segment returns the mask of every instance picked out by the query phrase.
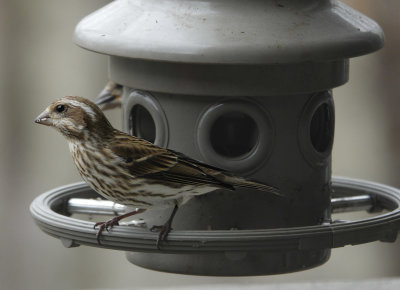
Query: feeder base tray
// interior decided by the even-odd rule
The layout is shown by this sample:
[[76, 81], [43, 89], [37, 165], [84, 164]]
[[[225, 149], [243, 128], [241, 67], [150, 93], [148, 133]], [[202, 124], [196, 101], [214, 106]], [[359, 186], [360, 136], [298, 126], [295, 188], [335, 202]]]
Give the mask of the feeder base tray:
[[[352, 221], [334, 221], [320, 225], [302, 227], [250, 230], [217, 230], [187, 231], [173, 230], [159, 251], [156, 246], [157, 233], [151, 232], [147, 229], [127, 226], [118, 226], [104, 233], [101, 245], [97, 243], [96, 232], [93, 228], [94, 222], [66, 216], [72, 211], [80, 212], [70, 204], [74, 198], [94, 198], [98, 195], [84, 183], [67, 185], [42, 194], [33, 201], [30, 208], [34, 220], [45, 233], [60, 239], [66, 247], [86, 245], [127, 251], [127, 257], [130, 262], [143, 267], [168, 272], [198, 275], [236, 276], [273, 274], [297, 271], [315, 267], [327, 261], [330, 255], [330, 249], [347, 245], [354, 245], [376, 241], [392, 242], [396, 240], [400, 225], [400, 190], [391, 187], [370, 182], [336, 177], [332, 179], [333, 196], [332, 201], [332, 212], [366, 209], [370, 211], [386, 210], [384, 213], [363, 219]], [[121, 209], [113, 205], [113, 212]], [[109, 202], [92, 200], [100, 204]], [[91, 210], [96, 214], [99, 207]], [[90, 209], [85, 210], [90, 213]]]

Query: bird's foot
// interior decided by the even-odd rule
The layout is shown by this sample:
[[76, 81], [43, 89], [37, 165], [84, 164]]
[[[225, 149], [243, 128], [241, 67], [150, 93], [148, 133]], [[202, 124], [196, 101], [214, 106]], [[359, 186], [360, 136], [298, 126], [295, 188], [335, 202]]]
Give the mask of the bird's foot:
[[100, 242], [100, 237], [105, 228], [105, 230], [110, 231], [108, 230], [116, 225], [119, 225], [119, 222], [120, 220], [125, 218], [139, 213], [142, 213], [146, 210], [144, 209], [136, 209], [136, 210], [129, 212], [119, 216], [117, 216], [105, 222], [98, 222], [94, 225], [94, 229], [98, 226], [100, 226], [98, 231], [96, 235], [97, 240], [98, 244], [102, 244]]
[[160, 245], [161, 241], [165, 241], [166, 240], [169, 233], [172, 229], [171, 225], [172, 223], [169, 219], [164, 225], [156, 226], [151, 227], [150, 231], [155, 232], [159, 232], [159, 233], [156, 244], [158, 250], [159, 248], [160, 250]]
[[149, 230], [152, 231], [159, 231], [159, 233], [156, 244], [157, 249], [161, 250], [160, 249], [160, 245], [161, 241], [167, 240], [166, 239], [169, 233], [172, 229], [171, 225], [175, 215], [178, 209], [178, 205], [175, 205], [173, 210], [170, 216], [165, 224], [160, 226], [154, 226]]
[[117, 225], [119, 225], [120, 217], [121, 216], [117, 216], [105, 222], [98, 222], [94, 225], [93, 229], [94, 229], [99, 226], [100, 226], [98, 231], [96, 235], [97, 240], [98, 244], [101, 244], [100, 239], [102, 233], [105, 229], [108, 232], [111, 228]]

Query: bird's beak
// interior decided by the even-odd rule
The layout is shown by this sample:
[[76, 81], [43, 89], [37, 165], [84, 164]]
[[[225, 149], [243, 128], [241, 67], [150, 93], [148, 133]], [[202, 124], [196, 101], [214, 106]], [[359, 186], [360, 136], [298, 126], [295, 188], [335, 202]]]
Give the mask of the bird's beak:
[[49, 126], [53, 125], [53, 123], [49, 115], [47, 110], [46, 110], [40, 114], [34, 121], [36, 123], [44, 125]]

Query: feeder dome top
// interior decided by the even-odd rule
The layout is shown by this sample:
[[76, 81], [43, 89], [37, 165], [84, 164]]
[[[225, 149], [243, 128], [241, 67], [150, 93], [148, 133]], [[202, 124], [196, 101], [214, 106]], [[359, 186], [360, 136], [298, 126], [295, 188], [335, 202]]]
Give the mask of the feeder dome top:
[[194, 0], [116, 0], [84, 18], [77, 26], [75, 32], [75, 42], [81, 47], [104, 54], [137, 59], [187, 63], [264, 64], [291, 63], [310, 61], [326, 61], [344, 59], [369, 53], [383, 47], [383, 32], [377, 23], [339, 1], [331, 0]]

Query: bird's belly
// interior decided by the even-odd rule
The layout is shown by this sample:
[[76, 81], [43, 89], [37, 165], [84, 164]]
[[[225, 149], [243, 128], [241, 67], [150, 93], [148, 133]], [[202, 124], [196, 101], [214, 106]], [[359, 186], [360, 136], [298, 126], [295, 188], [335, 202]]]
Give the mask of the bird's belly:
[[112, 170], [96, 162], [94, 166], [92, 162], [85, 161], [85, 152], [80, 152], [75, 144], [70, 144], [70, 148], [74, 161], [81, 176], [94, 190], [105, 198], [121, 204], [143, 208], [170, 206], [176, 204], [180, 205], [184, 203], [192, 197], [196, 195], [202, 195], [217, 188], [209, 186], [187, 185], [178, 183], [166, 182], [160, 180], [141, 178], [136, 178], [126, 173], [117, 167]]
[[127, 182], [118, 182], [114, 179], [109, 179], [105, 178], [101, 180], [93, 177], [82, 175], [83, 179], [97, 192], [104, 197], [117, 203], [141, 208], [160, 207], [168, 207], [176, 204], [181, 205], [187, 201], [192, 197], [196, 195], [201, 195], [216, 189], [208, 186], [181, 185], [181, 184], [157, 182], [150, 180], [139, 178], [133, 178]]

